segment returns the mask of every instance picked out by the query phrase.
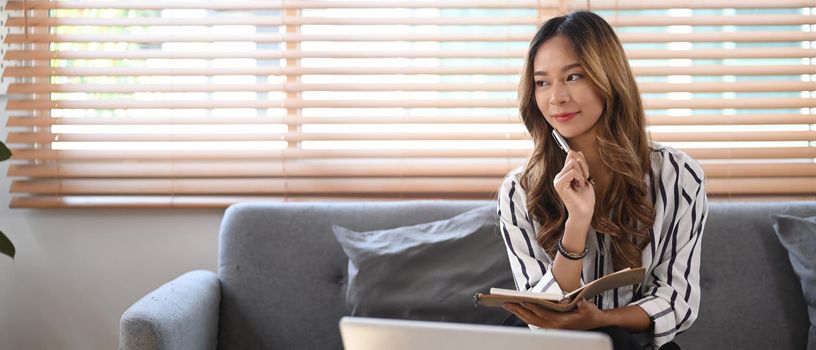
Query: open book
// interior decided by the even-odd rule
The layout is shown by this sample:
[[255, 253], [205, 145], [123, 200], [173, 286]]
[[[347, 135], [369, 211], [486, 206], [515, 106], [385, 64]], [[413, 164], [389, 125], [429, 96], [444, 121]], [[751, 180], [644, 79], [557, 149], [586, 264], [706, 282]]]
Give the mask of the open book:
[[640, 267], [633, 269], [629, 268], [612, 273], [595, 280], [567, 294], [553, 293], [522, 292], [492, 287], [489, 294], [477, 293], [474, 297], [477, 305], [500, 307], [505, 303], [514, 303], [529, 302], [538, 304], [552, 311], [564, 312], [574, 309], [580, 299], [589, 299], [608, 290], [624, 286], [642, 283], [645, 273], [645, 268]]

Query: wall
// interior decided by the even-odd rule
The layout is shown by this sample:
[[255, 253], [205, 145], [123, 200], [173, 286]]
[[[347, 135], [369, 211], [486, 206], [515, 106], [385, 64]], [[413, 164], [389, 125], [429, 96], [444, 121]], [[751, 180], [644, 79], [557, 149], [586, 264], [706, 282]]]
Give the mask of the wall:
[[[0, 349], [83, 349], [116, 349], [118, 342], [118, 322], [123, 311], [139, 298], [160, 285], [187, 271], [194, 269], [217, 270], [217, 235], [223, 209], [107, 209], [103, 210], [83, 209], [35, 210], [8, 208], [10, 180], [7, 176], [8, 161], [0, 164], [0, 228], [16, 245], [18, 256], [13, 260], [0, 255]], [[6, 116], [0, 115], [0, 139], [6, 139]], [[0, 112], [5, 107], [4, 98], [0, 94]]]

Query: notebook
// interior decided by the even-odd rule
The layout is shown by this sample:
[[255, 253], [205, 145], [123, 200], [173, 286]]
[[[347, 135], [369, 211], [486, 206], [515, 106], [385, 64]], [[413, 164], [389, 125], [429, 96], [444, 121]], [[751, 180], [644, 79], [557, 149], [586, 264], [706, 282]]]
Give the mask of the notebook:
[[414, 350], [419, 349], [428, 350], [457, 349], [480, 350], [498, 350], [502, 349], [525, 350], [612, 350], [612, 342], [606, 334], [591, 332], [560, 330], [534, 330], [518, 327], [480, 325], [452, 323], [354, 317], [343, 317], [339, 324], [344, 350]]

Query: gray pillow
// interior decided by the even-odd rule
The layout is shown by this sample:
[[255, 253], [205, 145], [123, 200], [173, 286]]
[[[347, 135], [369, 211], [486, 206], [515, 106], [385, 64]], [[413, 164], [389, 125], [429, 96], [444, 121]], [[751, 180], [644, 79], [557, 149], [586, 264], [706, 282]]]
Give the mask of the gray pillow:
[[502, 239], [497, 230], [498, 218], [494, 206], [485, 206], [465, 212], [449, 219], [410, 226], [365, 232], [357, 232], [336, 225], [332, 226], [333, 232], [349, 258], [348, 270], [349, 280], [346, 300], [352, 316], [426, 320], [468, 323], [501, 324], [508, 314], [501, 309], [474, 306], [473, 293], [486, 291], [491, 287], [513, 288], [512, 275]]
[[786, 248], [792, 268], [800, 279], [800, 283], [808, 306], [809, 319], [811, 324], [807, 350], [816, 350], [816, 216], [804, 218], [785, 215], [772, 215], [773, 225], [782, 245]]

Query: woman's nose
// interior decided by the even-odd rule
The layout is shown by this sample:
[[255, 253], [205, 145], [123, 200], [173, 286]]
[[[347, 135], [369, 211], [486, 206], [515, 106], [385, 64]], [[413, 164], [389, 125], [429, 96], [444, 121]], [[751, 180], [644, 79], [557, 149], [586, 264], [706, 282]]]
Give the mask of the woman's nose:
[[550, 104], [556, 105], [566, 103], [569, 99], [569, 94], [567, 90], [563, 85], [559, 84], [553, 84], [551, 91], [552, 93], [550, 97]]

